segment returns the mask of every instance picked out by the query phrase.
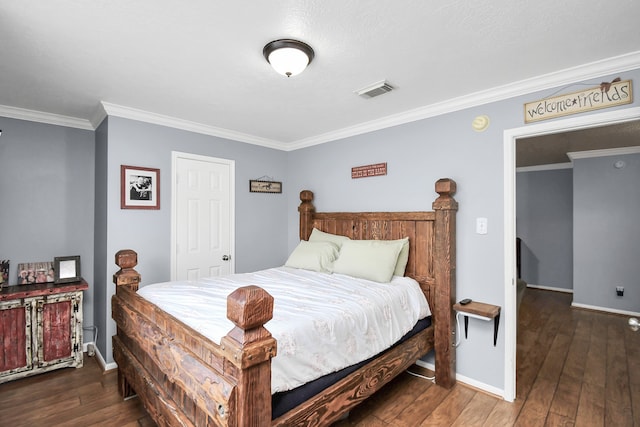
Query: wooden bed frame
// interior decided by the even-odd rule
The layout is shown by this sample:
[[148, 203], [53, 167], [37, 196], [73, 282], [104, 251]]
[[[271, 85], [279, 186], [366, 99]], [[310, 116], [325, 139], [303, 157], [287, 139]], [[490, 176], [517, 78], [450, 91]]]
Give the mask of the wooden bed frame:
[[227, 317], [237, 326], [216, 344], [136, 294], [141, 276], [133, 269], [137, 264], [137, 254], [131, 250], [121, 250], [116, 255], [116, 264], [121, 268], [114, 276], [116, 292], [112, 299], [112, 316], [117, 324], [117, 334], [113, 338], [113, 356], [118, 365], [119, 390], [126, 398], [137, 393], [149, 413], [159, 426], [222, 426], [329, 425], [429, 352], [435, 349], [435, 369], [436, 383], [449, 389], [455, 382], [455, 349], [452, 335], [454, 320], [452, 306], [455, 301], [455, 215], [458, 203], [452, 197], [456, 190], [455, 181], [441, 178], [434, 186], [439, 196], [433, 203], [433, 211], [425, 212], [347, 213], [317, 213], [312, 203], [313, 193], [305, 190], [300, 193], [300, 239], [308, 240], [313, 227], [329, 233], [346, 235], [353, 239], [397, 239], [409, 236], [410, 254], [405, 274], [418, 281], [429, 302], [433, 314], [431, 326], [399, 345], [387, 350], [358, 370], [276, 419], [271, 418], [271, 358], [277, 354], [276, 341], [263, 325], [273, 317], [273, 297], [257, 286], [242, 287], [230, 294], [227, 301]]

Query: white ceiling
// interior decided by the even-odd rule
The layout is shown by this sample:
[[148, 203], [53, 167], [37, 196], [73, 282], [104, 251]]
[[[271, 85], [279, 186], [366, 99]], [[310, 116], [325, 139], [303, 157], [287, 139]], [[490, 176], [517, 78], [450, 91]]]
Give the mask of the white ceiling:
[[[640, 67], [640, 0], [494, 0], [487, 2], [459, 0], [307, 1], [123, 0], [0, 0], [0, 115], [37, 117], [89, 128], [96, 126], [105, 113], [159, 122], [282, 149], [291, 149], [323, 142], [456, 109], [538, 89], [544, 89], [588, 75], [572, 75], [570, 71], [589, 65], [603, 71], [608, 63]], [[265, 43], [278, 38], [297, 38], [313, 46], [316, 58], [304, 73], [288, 79], [274, 72], [261, 54]], [[363, 99], [353, 92], [385, 78], [397, 90], [373, 99]]]

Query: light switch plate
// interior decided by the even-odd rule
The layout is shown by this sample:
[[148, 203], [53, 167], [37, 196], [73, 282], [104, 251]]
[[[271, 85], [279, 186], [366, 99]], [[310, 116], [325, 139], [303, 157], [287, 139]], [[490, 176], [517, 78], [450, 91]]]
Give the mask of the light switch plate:
[[476, 219], [476, 233], [479, 234], [487, 234], [488, 232], [488, 222], [487, 218], [484, 218], [480, 217]]

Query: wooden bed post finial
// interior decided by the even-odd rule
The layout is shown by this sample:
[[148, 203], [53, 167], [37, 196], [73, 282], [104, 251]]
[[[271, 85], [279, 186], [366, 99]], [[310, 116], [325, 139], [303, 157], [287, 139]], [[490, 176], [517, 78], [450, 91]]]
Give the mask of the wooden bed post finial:
[[301, 203], [298, 209], [300, 216], [300, 240], [308, 240], [309, 237], [312, 231], [313, 225], [312, 218], [315, 208], [312, 202], [314, 195], [312, 191], [308, 190], [304, 190], [300, 192], [300, 197]]
[[238, 416], [237, 426], [247, 426], [266, 427], [271, 425], [270, 418], [264, 414], [271, 414], [271, 360], [276, 354], [276, 341], [264, 326], [273, 316], [274, 298], [262, 288], [253, 285], [238, 288], [227, 297], [227, 318], [237, 326], [221, 339], [220, 346], [225, 358], [238, 368], [237, 389], [237, 399], [236, 403]]
[[[443, 178], [436, 181], [435, 186], [435, 190], [440, 196], [433, 204], [433, 210], [442, 209], [457, 209], [457, 202], [453, 199], [453, 195], [457, 192], [457, 187], [456, 182], [451, 179], [447, 178]], [[442, 206], [447, 204], [447, 207]]]
[[137, 253], [130, 249], [125, 249], [118, 251], [115, 255], [115, 262], [121, 269], [113, 275], [113, 281], [116, 285], [116, 290], [118, 286], [129, 286], [132, 290], [137, 291], [141, 278], [140, 274], [133, 268], [137, 265]]

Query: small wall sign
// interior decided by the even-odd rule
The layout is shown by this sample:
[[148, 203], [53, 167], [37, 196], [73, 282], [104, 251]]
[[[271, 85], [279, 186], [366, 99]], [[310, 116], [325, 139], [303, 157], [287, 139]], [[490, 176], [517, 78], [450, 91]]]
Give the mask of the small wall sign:
[[263, 193], [282, 193], [282, 182], [272, 181], [250, 180], [250, 192]]
[[620, 81], [618, 78], [610, 83], [603, 83], [599, 86], [585, 90], [566, 94], [555, 97], [540, 100], [528, 103], [524, 105], [525, 123], [529, 123], [574, 114], [621, 105], [632, 103], [633, 99], [632, 94], [632, 85], [631, 80]]
[[376, 176], [387, 175], [387, 162], [384, 163], [380, 163], [368, 165], [363, 166], [353, 167], [351, 171], [351, 175], [352, 179], [369, 177]]

